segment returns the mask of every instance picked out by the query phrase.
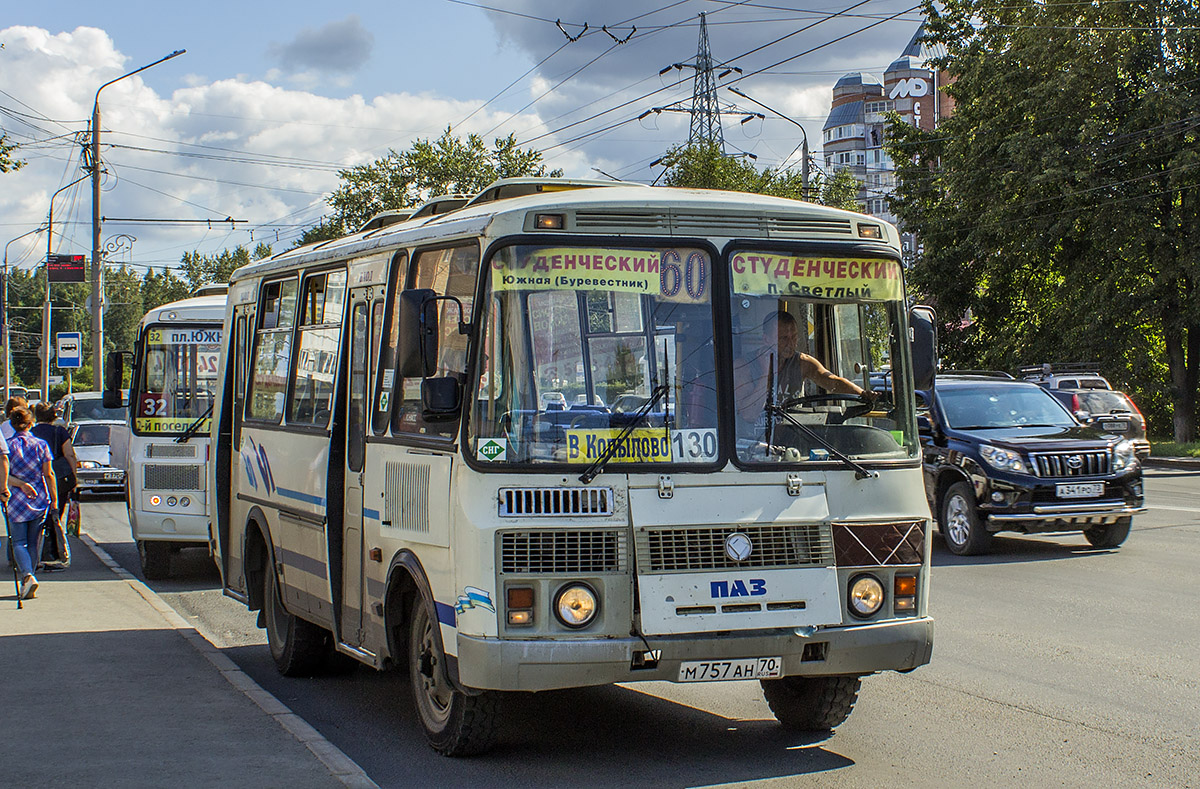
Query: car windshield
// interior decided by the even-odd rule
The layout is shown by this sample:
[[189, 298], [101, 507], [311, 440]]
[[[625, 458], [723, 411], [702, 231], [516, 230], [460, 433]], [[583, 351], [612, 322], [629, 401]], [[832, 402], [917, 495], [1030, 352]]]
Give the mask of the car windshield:
[[120, 420], [125, 418], [125, 411], [124, 407], [112, 408], [105, 408], [101, 397], [93, 398], [80, 398], [72, 400], [70, 419], [72, 421], [105, 420], [115, 419]]
[[735, 253], [730, 260], [733, 376], [737, 457], [745, 463], [767, 463], [825, 461], [841, 456], [856, 460], [906, 459], [916, 455], [913, 398], [905, 372], [909, 366], [900, 265], [892, 260], [785, 254], [757, 250]]
[[[146, 329], [143, 338], [144, 344], [136, 393], [132, 403], [134, 431], [144, 434], [180, 434], [211, 409], [219, 367], [221, 327], [152, 326]], [[198, 430], [207, 430], [207, 425], [200, 425]]]
[[72, 445], [81, 447], [88, 446], [107, 446], [109, 443], [110, 425], [104, 424], [82, 424], [78, 425], [72, 438]]
[[949, 427], [960, 429], [992, 429], [1028, 426], [1067, 427], [1076, 424], [1073, 418], [1055, 398], [1039, 386], [1030, 384], [991, 384], [982, 381], [978, 385], [945, 387], [935, 390]]
[[1082, 392], [1078, 394], [1082, 410], [1095, 414], [1120, 413], [1133, 411], [1130, 401], [1123, 393], [1109, 390], [1093, 390], [1095, 391]]
[[492, 259], [486, 310], [480, 311], [483, 327], [478, 379], [468, 389], [472, 406], [468, 429], [475, 459], [491, 464], [516, 463], [594, 464], [610, 449], [610, 464], [704, 464], [718, 459], [715, 357], [711, 294], [712, 259], [706, 251], [692, 247], [605, 246], [583, 247], [518, 245], [500, 249]]

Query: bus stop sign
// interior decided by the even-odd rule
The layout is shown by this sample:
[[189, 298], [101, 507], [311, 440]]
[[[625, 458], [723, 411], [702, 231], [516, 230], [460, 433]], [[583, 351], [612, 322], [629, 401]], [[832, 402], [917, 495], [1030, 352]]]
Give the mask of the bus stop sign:
[[56, 337], [56, 364], [59, 369], [79, 369], [82, 364], [82, 338], [80, 332], [57, 332]]

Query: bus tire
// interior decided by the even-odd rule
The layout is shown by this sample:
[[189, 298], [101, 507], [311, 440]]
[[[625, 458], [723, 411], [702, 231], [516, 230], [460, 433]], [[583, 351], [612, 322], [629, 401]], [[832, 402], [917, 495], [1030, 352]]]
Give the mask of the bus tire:
[[322, 628], [288, 613], [283, 605], [276, 573], [269, 566], [264, 569], [263, 614], [269, 649], [279, 672], [285, 676], [312, 676], [321, 672], [325, 665], [331, 644], [328, 632]]
[[143, 574], [147, 580], [159, 580], [168, 579], [170, 572], [171, 546], [167, 543], [156, 541], [138, 540], [137, 544], [140, 562]]
[[760, 681], [764, 696], [777, 720], [787, 729], [803, 731], [826, 732], [838, 726], [848, 718], [856, 701], [861, 682], [859, 676], [838, 676], [804, 677], [794, 676], [777, 679], [765, 679]]
[[1090, 527], [1083, 531], [1084, 536], [1093, 547], [1100, 548], [1114, 548], [1120, 546], [1127, 538], [1131, 529], [1132, 517], [1118, 518], [1113, 524], [1103, 524]]
[[440, 649], [435, 629], [438, 625], [423, 601], [418, 597], [412, 610], [408, 643], [408, 669], [418, 716], [430, 745], [439, 753], [446, 756], [468, 756], [484, 753], [492, 746], [498, 724], [498, 694], [485, 692], [478, 695], [468, 695], [454, 688], [446, 673], [444, 655]]

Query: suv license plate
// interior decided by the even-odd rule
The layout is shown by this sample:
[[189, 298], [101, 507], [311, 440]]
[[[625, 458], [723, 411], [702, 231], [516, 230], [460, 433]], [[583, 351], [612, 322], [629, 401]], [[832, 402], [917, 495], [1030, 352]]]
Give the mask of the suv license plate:
[[1127, 422], [1122, 421], [1112, 422], [1101, 422], [1102, 429], [1108, 431], [1123, 431], [1127, 430], [1129, 426]]
[[1056, 484], [1056, 495], [1060, 498], [1085, 498], [1102, 496], [1104, 492], [1104, 483], [1075, 483], [1071, 484]]
[[710, 661], [688, 661], [681, 663], [678, 676], [678, 682], [701, 682], [752, 679], [777, 678], [782, 676], [782, 656], [770, 657], [750, 658], [725, 661], [716, 660]]

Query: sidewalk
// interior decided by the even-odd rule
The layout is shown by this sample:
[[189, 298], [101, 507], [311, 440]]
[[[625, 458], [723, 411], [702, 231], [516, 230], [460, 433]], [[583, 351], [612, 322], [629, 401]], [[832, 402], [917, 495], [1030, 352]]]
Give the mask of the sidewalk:
[[251, 680], [139, 581], [106, 565], [82, 540], [72, 538], [72, 568], [39, 576], [38, 596], [18, 611], [9, 569], [3, 568], [7, 585], [0, 585], [0, 707], [5, 731], [0, 784], [16, 787], [137, 786], [253, 786], [332, 787], [373, 785], [355, 764]]

